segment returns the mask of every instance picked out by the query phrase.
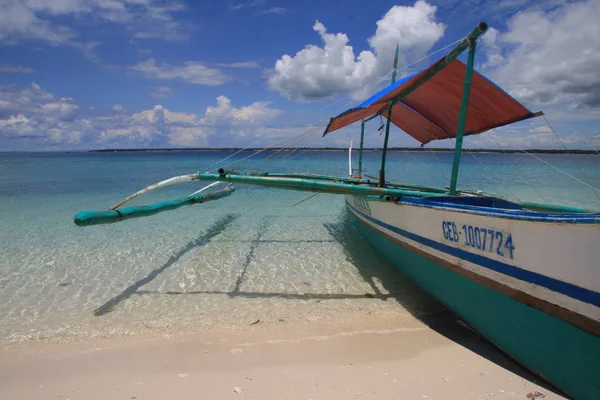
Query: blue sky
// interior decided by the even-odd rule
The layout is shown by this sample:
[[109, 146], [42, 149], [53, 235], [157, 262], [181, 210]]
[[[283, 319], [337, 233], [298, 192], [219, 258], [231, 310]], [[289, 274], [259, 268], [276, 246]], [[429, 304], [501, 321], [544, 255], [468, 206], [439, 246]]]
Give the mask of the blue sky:
[[[463, 37], [482, 19], [493, 28], [482, 38], [476, 62], [478, 70], [495, 81], [535, 112], [542, 109], [567, 147], [600, 149], [600, 25], [594, 20], [600, 13], [600, 1], [467, 0], [389, 1], [313, 1], [295, 2], [275, 0], [207, 1], [114, 0], [0, 0], [0, 150], [77, 150], [103, 148], [192, 147], [259, 147], [300, 137], [293, 145], [308, 146], [347, 146], [351, 139], [357, 139], [358, 127], [347, 128], [321, 140], [322, 124], [334, 115], [355, 104], [389, 82], [394, 46], [401, 45], [400, 67], [408, 65]], [[493, 148], [562, 148], [561, 144], [544, 120], [538, 119], [467, 139], [467, 146]], [[395, 130], [390, 143], [396, 146], [419, 146], [414, 140]], [[376, 132], [378, 125], [375, 121], [366, 140], [367, 146], [381, 146], [382, 139]], [[445, 53], [441, 52], [400, 72], [405, 74], [424, 67]], [[453, 143], [439, 142], [427, 146], [450, 147]]]

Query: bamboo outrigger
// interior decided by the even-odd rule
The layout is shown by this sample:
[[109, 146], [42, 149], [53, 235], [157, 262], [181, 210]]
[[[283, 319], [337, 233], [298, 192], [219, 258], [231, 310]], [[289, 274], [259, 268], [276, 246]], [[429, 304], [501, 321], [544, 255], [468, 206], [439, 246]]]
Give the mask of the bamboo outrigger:
[[[481, 23], [447, 55], [423, 71], [395, 81], [396, 57], [392, 84], [360, 105], [331, 119], [323, 135], [361, 120], [361, 134], [357, 177], [345, 177], [308, 174], [246, 173], [222, 169], [215, 173], [196, 173], [173, 178], [151, 186], [127, 198], [106, 211], [81, 212], [75, 216], [75, 224], [82, 226], [117, 222], [229, 196], [234, 187], [202, 195], [197, 192], [183, 199], [140, 207], [120, 207], [130, 199], [142, 193], [175, 183], [198, 180], [263, 186], [273, 188], [345, 195], [346, 207], [367, 241], [390, 263], [505, 352], [569, 395], [579, 399], [600, 399], [600, 269], [600, 213], [581, 208], [528, 202], [517, 203], [482, 193], [457, 190], [457, 185], [463, 137], [540, 115], [529, 110], [473, 69], [477, 38], [487, 30], [487, 24]], [[457, 138], [449, 189], [388, 182], [385, 178], [386, 160], [391, 122], [423, 144], [433, 140]], [[378, 116], [387, 118], [379, 177], [374, 180], [363, 178], [362, 161], [365, 123]], [[469, 52], [466, 66], [456, 58], [468, 48]]]

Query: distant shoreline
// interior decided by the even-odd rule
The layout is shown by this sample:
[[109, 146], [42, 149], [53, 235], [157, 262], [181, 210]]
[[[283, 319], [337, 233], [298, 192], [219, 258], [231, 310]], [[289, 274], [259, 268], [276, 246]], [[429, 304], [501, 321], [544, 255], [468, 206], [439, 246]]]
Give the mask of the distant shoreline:
[[[304, 151], [312, 152], [321, 151], [330, 151], [345, 152], [349, 149], [341, 148], [323, 147], [321, 148], [300, 148], [296, 149], [284, 148], [272, 148], [268, 149], [260, 148], [167, 148], [141, 149], [101, 149], [89, 150], [86, 152], [95, 153], [132, 152], [185, 152], [196, 151], [200, 152], [219, 151], [227, 151], [232, 152], [244, 150], [245, 151]], [[547, 149], [536, 149], [516, 150], [508, 149], [504, 150], [496, 149], [465, 149], [470, 152], [475, 153], [497, 153], [501, 154], [512, 153], [522, 153], [522, 152], [542, 154], [580, 154], [599, 155], [600, 153], [595, 150], [587, 150], [577, 149], [569, 150]], [[392, 147], [387, 151], [430, 152], [454, 152], [453, 148], [418, 148]], [[381, 148], [365, 148], [364, 151], [381, 151]], [[353, 151], [358, 151], [358, 149], [353, 149]]]

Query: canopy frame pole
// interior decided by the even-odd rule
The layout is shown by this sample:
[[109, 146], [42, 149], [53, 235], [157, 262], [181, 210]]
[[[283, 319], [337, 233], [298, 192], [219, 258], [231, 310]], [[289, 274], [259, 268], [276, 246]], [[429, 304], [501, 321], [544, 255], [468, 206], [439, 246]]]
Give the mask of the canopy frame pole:
[[362, 169], [363, 155], [364, 143], [365, 125], [365, 121], [364, 119], [361, 123], [361, 128], [360, 145], [358, 159], [358, 170], [357, 177], [360, 178], [362, 177]]
[[385, 186], [385, 169], [386, 157], [388, 145], [390, 126], [391, 121], [392, 111], [393, 102], [390, 102], [388, 106], [388, 110], [385, 135], [384, 143], [381, 161], [381, 167], [379, 173], [379, 187], [384, 188]]
[[362, 179], [362, 161], [363, 157], [364, 141], [364, 125], [368, 122], [382, 115], [380, 114], [375, 114], [362, 120], [361, 125], [361, 145], [359, 155], [359, 162], [358, 177]]
[[[379, 187], [385, 187], [385, 167], [386, 157], [388, 145], [390, 126], [391, 119], [392, 113], [393, 102], [391, 100], [388, 105], [388, 111], [385, 134], [381, 165], [379, 176]], [[397, 44], [395, 51], [395, 56], [393, 66], [393, 70], [391, 80], [392, 86], [396, 80], [397, 69], [399, 54], [399, 45]]]
[[459, 120], [456, 139], [451, 177], [451, 181], [449, 191], [449, 195], [455, 195], [462, 148], [465, 127], [471, 86], [475, 52], [476, 50], [476, 40], [472, 40], [469, 46], [468, 60], [465, 75]]

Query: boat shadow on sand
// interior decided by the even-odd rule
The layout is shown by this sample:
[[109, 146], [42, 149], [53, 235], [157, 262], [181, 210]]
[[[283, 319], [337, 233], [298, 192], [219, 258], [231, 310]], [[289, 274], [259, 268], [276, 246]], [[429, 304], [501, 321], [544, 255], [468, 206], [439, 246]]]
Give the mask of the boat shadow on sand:
[[[94, 310], [94, 315], [100, 317], [112, 312], [119, 304], [135, 295], [226, 295], [230, 297], [263, 298], [276, 298], [305, 301], [310, 300], [361, 299], [370, 298], [385, 301], [393, 299], [414, 316], [433, 330], [460, 345], [519, 376], [558, 394], [554, 389], [524, 369], [478, 334], [470, 329], [442, 305], [386, 263], [364, 240], [347, 214], [344, 210], [334, 223], [322, 223], [332, 240], [263, 240], [268, 228], [279, 218], [266, 216], [259, 221], [255, 236], [249, 242], [249, 248], [233, 289], [229, 291], [209, 290], [185, 291], [168, 291], [160, 292], [140, 289], [151, 282], [167, 269], [175, 264], [188, 252], [206, 245], [214, 238], [228, 229], [237, 218], [236, 214], [228, 214], [216, 221], [209, 229], [196, 239], [187, 243], [161, 266], [153, 270], [146, 276], [130, 285], [119, 294]], [[359, 294], [353, 293], [308, 293], [256, 292], [240, 290], [255, 255], [256, 250], [262, 243], [333, 242], [339, 243], [348, 262], [352, 264], [365, 282], [370, 286], [372, 293]]]
[[374, 291], [378, 289], [374, 281], [379, 281], [388, 292], [394, 293], [394, 297], [406, 310], [433, 330], [460, 345], [503, 368], [558, 395], [564, 395], [548, 383], [538, 378], [496, 347], [486, 339], [468, 326], [449, 310], [428, 294], [398, 272], [373, 250], [365, 241], [354, 225], [348, 213], [344, 212], [339, 222], [325, 225], [332, 237], [336, 239], [344, 248], [349, 259], [366, 282], [370, 284]]

